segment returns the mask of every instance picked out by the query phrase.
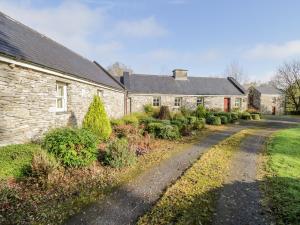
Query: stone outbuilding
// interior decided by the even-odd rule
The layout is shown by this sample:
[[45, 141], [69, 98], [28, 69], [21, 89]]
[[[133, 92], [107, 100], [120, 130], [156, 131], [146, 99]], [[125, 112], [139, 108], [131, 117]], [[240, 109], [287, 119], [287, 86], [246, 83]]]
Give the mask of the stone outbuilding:
[[230, 111], [235, 108], [243, 111], [247, 109], [247, 99], [246, 90], [233, 78], [196, 77], [188, 76], [188, 70], [175, 69], [172, 75], [156, 75], [134, 74], [124, 73], [120, 80], [128, 90], [127, 108], [129, 112], [138, 112], [143, 111], [144, 105], [150, 104], [156, 107], [163, 105], [168, 106], [171, 110], [175, 111], [183, 106], [194, 110], [198, 105], [202, 105], [209, 109], [212, 109], [224, 111]]
[[264, 84], [256, 87], [252, 86], [248, 89], [248, 107], [257, 110], [262, 113], [265, 114], [274, 114], [272, 115], [284, 114], [284, 107], [285, 109], [284, 101], [285, 103], [284, 98], [280, 92], [271, 85], [269, 84]]
[[75, 126], [80, 126], [94, 95], [100, 95], [105, 104], [106, 110], [110, 117], [122, 117], [125, 113], [125, 104], [126, 93], [124, 87], [102, 67], [98, 64], [87, 59], [81, 56], [43, 35], [20, 23], [12, 19], [0, 12], [0, 130], [0, 146], [15, 143], [23, 143], [39, 137], [46, 131], [55, 127], [70, 125]]

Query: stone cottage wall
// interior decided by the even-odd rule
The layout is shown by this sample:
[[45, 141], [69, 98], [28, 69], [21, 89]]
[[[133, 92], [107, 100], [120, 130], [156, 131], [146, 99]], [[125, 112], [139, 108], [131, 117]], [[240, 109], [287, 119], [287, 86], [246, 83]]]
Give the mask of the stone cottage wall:
[[209, 109], [210, 109], [224, 110], [224, 98], [227, 97], [231, 98], [231, 109], [233, 109], [234, 108], [235, 98], [242, 98], [242, 105], [241, 110], [243, 111], [247, 109], [247, 96], [242, 95], [240, 96], [191, 96], [169, 95], [153, 95], [129, 94], [130, 102], [129, 104], [128, 102], [128, 110], [129, 112], [131, 107], [131, 112], [142, 112], [143, 110], [143, 106], [147, 104], [151, 104], [152, 106], [153, 101], [153, 97], [160, 96], [161, 98], [161, 105], [164, 105], [169, 106], [170, 110], [176, 111], [180, 107], [175, 107], [174, 105], [175, 97], [182, 97], [182, 105], [186, 107], [191, 109], [195, 109], [197, 107], [196, 103], [197, 101], [197, 97], [204, 97], [204, 106]]
[[278, 114], [283, 114], [284, 112], [284, 103], [283, 99], [281, 95], [277, 95], [261, 94], [261, 104], [260, 111], [264, 114], [272, 114], [273, 107], [275, 107], [275, 113]]
[[[46, 131], [52, 128], [69, 125], [80, 126], [94, 95], [96, 95], [98, 90], [103, 90], [103, 99], [107, 113], [111, 117], [120, 117], [124, 115], [124, 93], [111, 90], [71, 80], [66, 79], [20, 67], [11, 67], [7, 64], [0, 62], [0, 145], [4, 145], [16, 143], [23, 143], [40, 137]], [[67, 83], [67, 112], [56, 112], [53, 110], [56, 105], [56, 81]]]

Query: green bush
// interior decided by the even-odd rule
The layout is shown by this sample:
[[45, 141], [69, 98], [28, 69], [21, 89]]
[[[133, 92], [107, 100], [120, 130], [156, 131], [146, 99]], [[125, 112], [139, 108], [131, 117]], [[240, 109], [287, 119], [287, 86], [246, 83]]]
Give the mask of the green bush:
[[195, 111], [195, 116], [199, 118], [206, 118], [207, 114], [207, 112], [204, 106], [202, 105], [198, 105], [196, 110]]
[[260, 120], [261, 119], [259, 114], [251, 114], [252, 121], [253, 120]]
[[190, 116], [192, 114], [192, 110], [187, 108], [183, 106], [181, 108], [180, 106], [180, 111], [183, 116], [186, 117]]
[[[225, 116], [227, 118], [227, 122], [225, 123], [229, 123], [232, 122], [232, 116], [230, 112], [218, 112], [213, 114], [216, 116], [220, 116], [219, 117]], [[221, 120], [222, 122], [222, 119]]]
[[189, 116], [186, 118], [189, 125], [194, 125], [194, 123], [199, 119], [197, 117], [193, 116]]
[[104, 157], [104, 163], [111, 166], [112, 167], [116, 168], [120, 168], [129, 166], [133, 165], [136, 161], [137, 157], [135, 152], [130, 150], [128, 143], [128, 141], [124, 138], [120, 138], [122, 139], [116, 139], [110, 142], [107, 147]]
[[61, 166], [59, 164], [53, 155], [50, 154], [43, 150], [36, 152], [33, 157], [30, 170], [31, 176], [41, 178], [45, 178], [51, 173]]
[[161, 106], [160, 109], [158, 116], [159, 119], [164, 120], [170, 120], [171, 118], [171, 116], [170, 111], [168, 106]]
[[246, 120], [251, 120], [252, 118], [251, 119], [251, 114], [247, 112], [243, 112], [242, 114], [241, 112], [241, 119]]
[[124, 120], [120, 119], [111, 119], [110, 123], [112, 124], [110, 125], [114, 127], [115, 126], [125, 125], [125, 124]]
[[148, 117], [140, 119], [139, 123], [142, 124], [144, 124], [146, 126], [150, 123], [157, 122], [158, 120], [152, 117]]
[[89, 107], [88, 111], [85, 116], [83, 122], [83, 128], [89, 129], [90, 130], [94, 133], [102, 140], [107, 140], [109, 137], [112, 131], [111, 125], [108, 117], [105, 110], [104, 105], [99, 96], [94, 96], [94, 97], [93, 101]]
[[180, 130], [181, 135], [186, 136], [187, 136], [191, 135], [194, 127], [192, 125], [188, 124], [184, 124]]
[[234, 122], [238, 120], [239, 118], [239, 116], [237, 112], [231, 112], [232, 123], [233, 122]]
[[179, 138], [180, 136], [179, 130], [177, 126], [170, 125], [157, 122], [152, 123], [148, 124], [147, 131], [152, 134], [156, 137], [158, 138], [165, 139], [173, 140]]
[[148, 114], [152, 114], [151, 115], [153, 114], [155, 109], [154, 108], [151, 104], [148, 104], [144, 105], [144, 112]]
[[98, 138], [90, 131], [85, 129], [59, 128], [51, 131], [47, 133], [43, 141], [42, 147], [48, 150], [48, 152], [52, 154], [66, 167], [79, 167], [88, 165], [97, 159], [97, 150]]
[[207, 117], [206, 122], [211, 125], [221, 125], [221, 118], [217, 116], [216, 116], [211, 115]]
[[228, 122], [228, 117], [224, 116], [220, 116], [221, 122], [223, 124], [227, 124]]
[[127, 115], [122, 118], [125, 123], [125, 124], [130, 125], [132, 125], [136, 127], [139, 125], [139, 121], [137, 117], [134, 115]]
[[201, 118], [197, 119], [195, 123], [193, 125], [193, 129], [198, 130], [200, 130], [204, 128], [205, 126], [206, 121], [205, 120], [204, 118]]

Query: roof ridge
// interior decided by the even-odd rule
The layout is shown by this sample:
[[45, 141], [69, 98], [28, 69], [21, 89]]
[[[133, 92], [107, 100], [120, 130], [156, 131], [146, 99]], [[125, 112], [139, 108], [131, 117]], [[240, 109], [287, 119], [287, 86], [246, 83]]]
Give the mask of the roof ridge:
[[[152, 74], [146, 74], [138, 73], [134, 73], [130, 75], [143, 76], [151, 76], [166, 77], [171, 77], [174, 75], [170, 74], [168, 75]], [[227, 77], [219, 77], [203, 76], [188, 76], [188, 78], [204, 78], [219, 79], [227, 79]]]
[[8, 19], [18, 24], [35, 33], [43, 38], [49, 39], [48, 40], [53, 42], [65, 49], [66, 49], [71, 52], [75, 54], [83, 59], [88, 61], [92, 63], [93, 63], [93, 61], [83, 56], [71, 49], [58, 42], [53, 39], [49, 37], [45, 34], [43, 34], [40, 32], [19, 21], [0, 11], [0, 15], [1, 14]]

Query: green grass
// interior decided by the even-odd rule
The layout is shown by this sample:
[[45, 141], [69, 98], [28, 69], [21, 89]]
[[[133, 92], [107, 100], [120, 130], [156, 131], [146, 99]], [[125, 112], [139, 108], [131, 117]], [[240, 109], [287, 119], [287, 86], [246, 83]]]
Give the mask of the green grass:
[[300, 224], [300, 151], [300, 128], [293, 128], [280, 131], [274, 134], [271, 138], [267, 146], [266, 180], [263, 187], [266, 195], [267, 201], [276, 220], [277, 224]]
[[24, 175], [24, 171], [30, 166], [31, 162], [34, 152], [40, 150], [40, 146], [39, 145], [31, 144], [22, 144], [18, 145], [11, 145], [3, 147], [0, 147], [0, 180], [5, 180], [11, 178], [19, 178], [23, 176]]
[[211, 224], [216, 202], [218, 195], [218, 190], [222, 188], [222, 184], [226, 175], [229, 171], [231, 159], [235, 152], [239, 150], [240, 143], [245, 137], [251, 133], [251, 130], [244, 130], [234, 135], [213, 147], [207, 152], [203, 154], [199, 160], [189, 169], [185, 173], [175, 184], [168, 188], [164, 195], [162, 197], [152, 209], [152, 210], [139, 219], [138, 225], [145, 225], [180, 224], [184, 225], [195, 224], [199, 224], [203, 225], [207, 224]]

